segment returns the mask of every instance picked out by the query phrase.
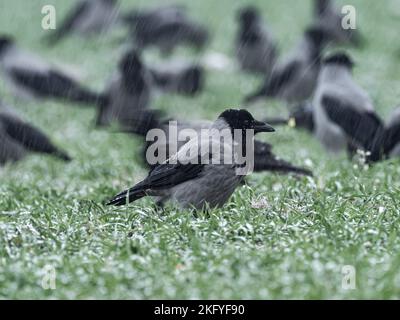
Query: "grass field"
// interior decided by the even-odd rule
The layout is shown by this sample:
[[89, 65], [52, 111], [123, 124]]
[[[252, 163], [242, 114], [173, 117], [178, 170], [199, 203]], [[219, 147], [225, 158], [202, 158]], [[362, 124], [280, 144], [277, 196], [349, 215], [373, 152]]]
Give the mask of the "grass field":
[[[150, 198], [118, 210], [101, 205], [105, 200], [144, 177], [146, 173], [136, 160], [141, 142], [135, 138], [109, 130], [98, 130], [93, 127], [94, 110], [51, 101], [25, 102], [14, 100], [4, 85], [0, 83], [1, 98], [48, 134], [74, 157], [73, 163], [65, 164], [48, 157], [31, 156], [22, 162], [0, 168], [0, 298], [55, 298], [59, 299], [82, 298], [224, 298], [267, 299], [400, 298], [400, 167], [397, 159], [367, 168], [348, 162], [345, 155], [329, 156], [311, 136], [288, 128], [281, 128], [274, 134], [259, 136], [274, 144], [276, 153], [300, 165], [311, 164], [315, 178], [299, 178], [265, 173], [249, 177], [247, 186], [239, 188], [225, 208], [197, 216], [171, 207], [162, 214], [154, 212]], [[100, 39], [84, 40], [74, 37], [49, 50], [41, 40], [46, 33], [41, 28], [41, 7], [50, 3], [55, 4], [59, 19], [67, 12], [70, 2], [61, 0], [2, 0], [0, 4], [0, 31], [15, 35], [22, 47], [37, 52], [52, 61], [75, 66], [88, 86], [100, 90], [115, 67], [121, 52], [119, 41], [124, 32], [118, 29]], [[359, 27], [368, 39], [368, 46], [361, 50], [349, 49], [357, 64], [353, 76], [371, 94], [380, 115], [385, 116], [400, 102], [400, 61], [398, 56], [400, 8], [399, 1], [348, 0], [357, 8]], [[260, 79], [234, 71], [210, 71], [207, 75], [206, 91], [194, 99], [165, 95], [154, 101], [154, 106], [180, 118], [214, 118], [227, 107], [239, 107], [244, 95], [257, 85]], [[213, 39], [209, 49], [231, 56], [235, 31], [234, 12], [247, 1], [218, 0], [183, 1], [190, 9], [193, 16], [206, 22], [212, 31]], [[260, 7], [279, 40], [282, 53], [295, 42], [311, 18], [311, 1], [251, 1]], [[279, 102], [267, 102], [249, 108], [257, 117], [284, 114], [286, 109]], [[356, 272], [356, 289], [342, 289], [342, 267], [352, 265]], [[46, 266], [54, 266], [56, 273], [56, 290], [47, 290], [42, 287]], [[122, 1], [123, 7], [144, 6], [148, 1]], [[199, 55], [181, 48], [176, 55], [198, 59]], [[266, 204], [260, 208], [253, 204], [260, 198]], [[146, 57], [159, 59], [156, 52], [150, 51]]]

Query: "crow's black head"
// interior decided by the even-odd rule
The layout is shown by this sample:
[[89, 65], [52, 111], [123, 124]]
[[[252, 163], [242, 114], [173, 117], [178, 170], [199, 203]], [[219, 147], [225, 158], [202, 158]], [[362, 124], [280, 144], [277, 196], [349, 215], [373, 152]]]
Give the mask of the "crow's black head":
[[14, 44], [14, 40], [11, 36], [3, 35], [1, 36], [0, 37], [0, 54], [6, 50], [7, 49]]
[[275, 131], [272, 127], [265, 123], [260, 121], [255, 120], [251, 114], [247, 110], [243, 109], [237, 110], [239, 109], [228, 109], [222, 113], [219, 117], [223, 119], [230, 127], [233, 130], [237, 129], [241, 130], [252, 129], [255, 133], [266, 132], [273, 132]]
[[306, 29], [305, 34], [306, 38], [310, 40], [314, 45], [315, 47], [320, 48], [321, 48], [327, 44], [331, 39], [331, 38], [327, 32], [322, 28], [314, 26], [313, 26]]
[[259, 11], [256, 7], [250, 6], [246, 6], [238, 11], [238, 19], [242, 25], [247, 26], [251, 25], [254, 22], [258, 20], [260, 16]]
[[335, 65], [343, 66], [351, 70], [354, 66], [354, 63], [350, 56], [347, 53], [343, 52], [338, 52], [329, 56], [323, 60], [323, 64], [326, 65], [334, 64]]

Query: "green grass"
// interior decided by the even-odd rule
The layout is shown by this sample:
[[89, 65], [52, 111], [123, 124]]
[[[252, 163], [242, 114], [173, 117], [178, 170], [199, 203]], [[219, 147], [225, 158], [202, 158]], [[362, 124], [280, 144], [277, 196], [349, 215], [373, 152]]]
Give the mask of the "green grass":
[[[124, 298], [244, 298], [248, 299], [307, 298], [327, 299], [338, 298], [398, 298], [400, 294], [400, 240], [399, 236], [400, 168], [398, 160], [382, 163], [367, 169], [348, 162], [345, 155], [328, 155], [311, 136], [285, 128], [261, 137], [274, 144], [276, 153], [300, 165], [311, 162], [316, 177], [312, 179], [267, 174], [251, 175], [248, 185], [237, 190], [229, 203], [222, 209], [195, 216], [189, 212], [169, 208], [162, 214], [155, 212], [149, 198], [118, 210], [102, 206], [104, 200], [141, 179], [146, 173], [135, 160], [141, 143], [131, 137], [108, 130], [93, 129], [94, 110], [48, 101], [28, 103], [14, 100], [0, 82], [0, 96], [25, 117], [45, 130], [55, 142], [70, 152], [75, 161], [67, 165], [49, 157], [31, 156], [22, 162], [0, 168], [0, 298]], [[5, 0], [0, 3], [0, 30], [15, 34], [21, 46], [35, 51], [53, 61], [77, 66], [89, 86], [100, 90], [115, 67], [119, 56], [118, 39], [124, 34], [122, 30], [116, 30], [106, 37], [88, 41], [72, 37], [53, 49], [46, 48], [40, 40], [45, 34], [41, 27], [41, 5], [55, 3], [59, 19], [68, 9], [69, 1]], [[400, 100], [400, 65], [398, 55], [398, 23], [400, 7], [396, 1], [350, 0], [357, 8], [359, 26], [368, 39], [368, 47], [362, 50], [349, 50], [357, 63], [354, 75], [357, 80], [371, 95], [380, 114], [385, 117]], [[258, 84], [259, 79], [233, 71], [221, 72], [209, 71], [205, 92], [195, 99], [167, 96], [156, 99], [153, 104], [180, 118], [215, 118], [225, 107], [240, 106], [241, 98]], [[213, 41], [210, 49], [230, 55], [235, 31], [234, 11], [247, 1], [209, 0], [183, 1], [191, 10], [192, 15], [205, 21], [213, 31]], [[310, 19], [310, 1], [258, 1], [253, 2], [259, 4], [279, 40], [283, 52], [295, 42]], [[258, 104], [250, 109], [258, 117], [286, 112], [281, 103]], [[356, 270], [356, 290], [342, 289], [342, 268], [351, 264]], [[56, 268], [56, 290], [44, 290], [41, 285], [46, 264]], [[145, 5], [145, 1], [123, 1], [123, 7]], [[189, 50], [180, 49], [177, 55], [199, 58]], [[264, 197], [266, 204], [257, 210], [251, 203]], [[158, 58], [157, 53], [151, 51], [145, 58]]]

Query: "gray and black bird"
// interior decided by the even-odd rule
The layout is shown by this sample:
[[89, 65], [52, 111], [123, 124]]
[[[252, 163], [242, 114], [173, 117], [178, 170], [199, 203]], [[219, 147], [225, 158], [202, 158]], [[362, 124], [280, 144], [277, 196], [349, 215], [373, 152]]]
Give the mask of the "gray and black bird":
[[[222, 148], [209, 148], [210, 140], [193, 137], [174, 155], [165, 162], [154, 167], [145, 179], [129, 189], [115, 196], [108, 204], [118, 206], [124, 205], [146, 196], [156, 197], [158, 205], [162, 205], [166, 202], [170, 201], [177, 204], [182, 208], [191, 208], [202, 210], [210, 208], [221, 207], [227, 202], [234, 191], [241, 183], [244, 175], [238, 175], [238, 170], [242, 166], [236, 162], [237, 148], [224, 144]], [[210, 139], [213, 139], [213, 132], [221, 132], [221, 130], [228, 130], [232, 136], [232, 140], [239, 144], [233, 132], [238, 129], [243, 136], [246, 129], [254, 130], [255, 134], [263, 132], [271, 132], [275, 130], [267, 124], [256, 120], [245, 110], [235, 110], [231, 109], [223, 112], [210, 128]], [[218, 164], [211, 162], [216, 158], [225, 159], [224, 155], [228, 152], [234, 161], [227, 163], [223, 161]], [[241, 139], [240, 147], [244, 148], [245, 139]]]
[[194, 47], [199, 50], [204, 48], [209, 38], [209, 33], [206, 27], [199, 23], [194, 21], [188, 16], [183, 6], [164, 6], [157, 8], [139, 11], [134, 11], [124, 16], [123, 20], [128, 26], [132, 35], [136, 47], [141, 50], [148, 47], [156, 47], [165, 55], [169, 55], [178, 45], [186, 45]]
[[39, 98], [45, 99], [45, 98], [66, 100], [75, 103], [87, 105], [97, 105], [103, 103], [103, 97], [100, 95], [82, 86], [71, 77], [39, 57], [23, 50], [17, 47], [13, 38], [8, 36], [0, 36], [0, 70], [5, 81], [10, 87], [15, 96], [26, 99]]
[[389, 121], [385, 124], [381, 119], [374, 111], [370, 111], [356, 108], [343, 102], [338, 104], [327, 104], [323, 107], [329, 119], [342, 129], [351, 145], [356, 149], [363, 150], [366, 154], [366, 160], [369, 162], [375, 162], [391, 158], [400, 156], [400, 108], [396, 109], [393, 114], [389, 117]]
[[328, 40], [327, 34], [321, 29], [312, 27], [306, 30], [301, 40], [298, 44], [282, 61], [277, 63], [270, 77], [266, 78], [262, 86], [255, 93], [251, 94], [245, 98], [245, 102], [250, 103], [262, 98], [275, 98], [283, 100], [290, 104], [297, 103], [307, 100], [314, 92], [321, 64], [321, 57]]
[[70, 11], [54, 32], [48, 38], [49, 44], [54, 44], [60, 41], [66, 37], [75, 34], [85, 37], [103, 33], [109, 30], [118, 20], [119, 6], [118, 8], [117, 0], [79, 0], [74, 5]]
[[374, 113], [374, 108], [373, 103], [368, 93], [354, 81], [352, 74], [354, 63], [348, 54], [341, 52], [337, 52], [324, 59], [318, 81], [318, 83], [312, 103], [314, 107], [314, 114], [315, 134], [317, 138], [327, 150], [335, 153], [347, 149], [352, 152], [352, 147], [348, 142], [347, 136], [343, 129], [328, 117], [326, 110], [333, 110], [337, 107], [339, 108], [344, 106], [358, 112]]
[[257, 8], [250, 6], [240, 9], [238, 15], [239, 29], [236, 38], [235, 44], [236, 56], [240, 65], [242, 70], [263, 75], [268, 78], [272, 70], [277, 59], [278, 53], [276, 42], [269, 30], [269, 28], [263, 23], [262, 18]]
[[0, 102], [0, 164], [3, 165], [10, 162], [15, 162], [22, 159], [31, 153], [44, 154], [50, 155], [58, 158], [64, 161], [70, 161], [71, 159], [67, 153], [55, 146], [45, 134], [41, 130], [22, 120], [9, 108], [8, 108]]
[[188, 96], [194, 96], [202, 92], [205, 80], [205, 73], [204, 68], [196, 64], [191, 64], [173, 63], [173, 64], [149, 68], [151, 74], [154, 87], [166, 93], [173, 93]]
[[105, 102], [99, 107], [98, 111], [96, 124], [99, 126], [105, 126], [110, 125], [113, 121], [117, 121], [121, 124], [135, 118], [137, 110], [145, 109], [149, 106], [152, 95], [152, 77], [151, 73], [141, 60], [139, 54], [134, 50], [130, 50], [123, 55], [118, 67], [118, 69], [112, 77], [102, 95], [105, 97]]
[[[150, 141], [146, 141], [142, 154], [143, 158], [142, 162], [145, 162], [149, 167], [154, 167], [158, 163], [148, 163], [146, 155], [150, 148], [157, 148], [157, 151], [168, 157], [168, 155], [177, 151], [190, 140], [188, 136], [186, 140], [178, 141], [174, 139], [170, 139], [169, 132], [171, 124], [176, 126], [176, 131], [178, 135], [186, 129], [195, 130], [197, 135], [201, 135], [201, 130], [207, 130], [213, 125], [212, 121], [203, 120], [191, 121], [184, 121], [169, 119], [165, 119], [160, 111], [152, 109], [138, 111], [135, 118], [124, 129], [124, 131], [138, 135], [145, 138], [150, 130], [155, 129], [163, 130], [165, 137], [165, 141], [159, 139], [154, 142]], [[311, 170], [296, 166], [282, 159], [274, 154], [272, 145], [258, 140], [254, 140], [254, 172], [270, 171], [280, 173], [291, 173], [312, 176]]]
[[329, 34], [331, 42], [338, 44], [351, 44], [356, 46], [360, 46], [364, 43], [364, 39], [358, 29], [344, 28], [342, 24], [343, 18], [345, 17], [335, 5], [333, 0], [314, 0], [314, 25], [323, 29]]

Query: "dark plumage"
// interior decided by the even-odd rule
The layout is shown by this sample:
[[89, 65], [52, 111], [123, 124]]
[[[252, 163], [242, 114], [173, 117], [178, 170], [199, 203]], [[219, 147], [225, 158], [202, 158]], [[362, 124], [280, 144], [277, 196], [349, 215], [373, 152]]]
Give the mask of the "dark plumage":
[[175, 6], [165, 6], [159, 8], [140, 11], [134, 11], [124, 17], [124, 21], [129, 27], [136, 46], [140, 49], [152, 46], [159, 48], [163, 54], [169, 54], [179, 45], [186, 44], [201, 49], [204, 47], [208, 40], [209, 34], [205, 26], [191, 20], [187, 15], [183, 7]]
[[76, 3], [71, 10], [53, 33], [47, 39], [50, 44], [55, 44], [71, 34], [78, 34], [82, 36], [89, 36], [95, 34], [99, 34], [103, 33], [112, 27], [118, 19], [118, 11], [117, 0], [81, 0], [76, 2]]
[[81, 104], [98, 105], [104, 103], [104, 97], [84, 87], [72, 78], [42, 59], [20, 49], [16, 46], [12, 38], [6, 36], [0, 38], [0, 68], [6, 82], [11, 88], [16, 96], [26, 98], [45, 98], [67, 100], [72, 102]]
[[[172, 201], [184, 208], [192, 208], [202, 210], [208, 208], [220, 207], [224, 205], [236, 188], [242, 182], [242, 176], [237, 173], [239, 166], [235, 161], [229, 164], [225, 163], [215, 164], [208, 162], [215, 157], [230, 149], [235, 159], [235, 148], [215, 151], [214, 149], [203, 152], [203, 146], [209, 146], [210, 140], [200, 141], [196, 137], [189, 141], [173, 156], [165, 162], [154, 167], [143, 181], [113, 198], [108, 204], [120, 206], [146, 196], [154, 196], [158, 198], [158, 203], [162, 204], [167, 201]], [[213, 128], [218, 131], [227, 129], [232, 130], [252, 129], [256, 132], [267, 132], [274, 131], [271, 127], [254, 119], [247, 110], [227, 110], [210, 126], [210, 134]], [[196, 149], [198, 153], [187, 157], [188, 150]]]
[[8, 162], [14, 162], [20, 160], [31, 152], [36, 153], [41, 153], [51, 155], [65, 161], [70, 161], [71, 159], [65, 152], [55, 146], [44, 133], [37, 128], [23, 121], [10, 111], [6, 111], [0, 102], [0, 164], [4, 164]]
[[342, 20], [344, 16], [338, 8], [334, 5], [334, 0], [314, 0], [314, 25], [318, 27], [323, 29], [329, 35], [331, 42], [338, 44], [351, 44], [357, 46], [363, 46], [364, 40], [361, 34], [358, 29], [346, 29], [342, 27]]
[[316, 85], [319, 72], [322, 52], [328, 40], [327, 35], [322, 29], [310, 28], [306, 30], [302, 39], [298, 45], [285, 59], [278, 63], [272, 72], [271, 77], [267, 77], [261, 87], [254, 93], [249, 95], [244, 99], [248, 103], [253, 102], [263, 97], [270, 98], [275, 98], [282, 99], [289, 103], [297, 103], [307, 100], [313, 93]]
[[168, 93], [175, 93], [189, 96], [193, 96], [199, 93], [203, 90], [204, 86], [205, 78], [204, 70], [201, 66], [197, 65], [181, 65], [179, 66], [174, 65], [160, 68], [151, 68], [150, 70], [152, 77], [152, 82], [156, 88]]
[[249, 6], [239, 10], [238, 17], [239, 27], [235, 43], [236, 56], [242, 69], [249, 72], [259, 73], [268, 78], [276, 61], [278, 52], [275, 41], [265, 25], [264, 25], [260, 14], [256, 8]]
[[350, 144], [356, 148], [361, 149], [369, 153], [367, 160], [374, 162], [386, 159], [390, 157], [399, 155], [400, 137], [400, 125], [399, 110], [397, 110], [395, 116], [391, 118], [390, 122], [386, 125], [384, 123], [374, 111], [358, 110], [343, 103], [331, 103], [327, 102], [324, 106], [325, 111], [330, 119], [332, 121], [342, 128], [348, 138]]
[[142, 62], [139, 56], [135, 50], [129, 50], [122, 58], [118, 65], [118, 69], [112, 77], [103, 94], [106, 98], [106, 103], [102, 104], [98, 110], [97, 119], [96, 123], [100, 126], [105, 126], [110, 124], [114, 121], [118, 121], [121, 125], [135, 118], [136, 110], [144, 109], [149, 106], [151, 99], [152, 86], [151, 73]]
[[[135, 120], [130, 122], [125, 129], [125, 131], [141, 136], [146, 137], [147, 133], [152, 129], [160, 129], [165, 133], [166, 139], [165, 145], [163, 147], [161, 141], [156, 141], [159, 150], [165, 150], [166, 155], [170, 154], [170, 150], [179, 150], [188, 140], [179, 142], [176, 146], [171, 146], [170, 143], [168, 133], [168, 125], [172, 119], [162, 120], [162, 114], [156, 110], [143, 110], [138, 112]], [[306, 175], [312, 175], [311, 171], [303, 168], [298, 167], [276, 156], [272, 151], [272, 146], [268, 143], [256, 140], [254, 142], [254, 172], [272, 171], [273, 172], [292, 173]], [[213, 123], [209, 121], [176, 121], [178, 134], [185, 129], [194, 129], [199, 135], [201, 130], [208, 129]], [[142, 154], [144, 163], [146, 163], [146, 154], [148, 149], [154, 142], [147, 141]], [[147, 164], [151, 167], [155, 164]]]

